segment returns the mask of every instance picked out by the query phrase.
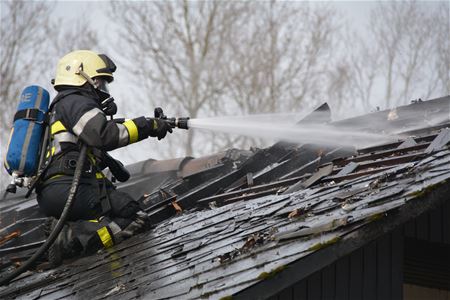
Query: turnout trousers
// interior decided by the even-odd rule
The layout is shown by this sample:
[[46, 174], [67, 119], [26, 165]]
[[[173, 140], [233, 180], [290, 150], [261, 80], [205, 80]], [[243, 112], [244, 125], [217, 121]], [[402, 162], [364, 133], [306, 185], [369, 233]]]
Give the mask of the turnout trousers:
[[[81, 244], [83, 248], [84, 253], [88, 254], [94, 252], [103, 247], [107, 247], [114, 244], [114, 234], [125, 228], [132, 222], [140, 208], [139, 203], [126, 193], [118, 191], [115, 188], [108, 180], [98, 180], [94, 178], [81, 178], [78, 189], [67, 218], [68, 223], [74, 234]], [[37, 200], [41, 209], [48, 217], [52, 216], [59, 219], [67, 200], [71, 186], [72, 177], [68, 176], [64, 176], [65, 178], [60, 178], [52, 182], [52, 180], [37, 189]]]

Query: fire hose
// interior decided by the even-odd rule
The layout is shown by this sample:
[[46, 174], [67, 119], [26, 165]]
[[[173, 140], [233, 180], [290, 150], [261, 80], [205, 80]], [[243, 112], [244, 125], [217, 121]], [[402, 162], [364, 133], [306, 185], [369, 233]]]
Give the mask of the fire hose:
[[75, 170], [73, 179], [67, 200], [62, 213], [55, 227], [46, 240], [36, 252], [24, 263], [20, 267], [16, 269], [12, 272], [0, 278], [0, 285], [5, 285], [18, 276], [29, 269], [48, 249], [53, 243], [56, 239], [60, 233], [65, 223], [65, 221], [68, 215], [78, 188], [86, 157], [87, 151], [87, 145], [82, 144], [79, 156]]

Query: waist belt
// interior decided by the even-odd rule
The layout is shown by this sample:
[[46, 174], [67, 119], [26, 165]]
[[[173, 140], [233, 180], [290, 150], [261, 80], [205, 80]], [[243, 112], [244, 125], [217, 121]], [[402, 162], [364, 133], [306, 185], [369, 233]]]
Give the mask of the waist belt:
[[[76, 152], [74, 153], [72, 152], [52, 161], [52, 162], [46, 171], [44, 177], [44, 181], [51, 178], [55, 177], [57, 175], [61, 175], [72, 176], [74, 175], [78, 160], [78, 153]], [[96, 168], [88, 161], [86, 161], [83, 167], [81, 176], [83, 177], [96, 178]]]

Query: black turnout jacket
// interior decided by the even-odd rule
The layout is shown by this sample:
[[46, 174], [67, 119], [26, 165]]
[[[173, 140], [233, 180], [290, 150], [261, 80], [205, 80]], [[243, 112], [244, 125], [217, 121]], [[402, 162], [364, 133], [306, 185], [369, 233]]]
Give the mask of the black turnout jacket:
[[148, 137], [151, 129], [150, 125], [144, 116], [120, 122], [113, 120], [108, 120], [105, 114], [102, 110], [100, 101], [97, 95], [90, 91], [82, 88], [74, 88], [60, 91], [53, 101], [50, 108], [50, 144], [46, 156], [49, 163], [49, 169], [44, 176], [44, 180], [59, 177], [56, 175], [69, 175], [73, 174], [74, 165], [67, 166], [67, 161], [64, 161], [66, 155], [70, 152], [73, 157], [73, 153], [79, 151], [80, 141], [90, 146], [90, 150], [88, 154], [90, 159], [88, 169], [97, 166], [95, 172], [98, 179], [103, 177], [98, 172], [101, 167], [98, 167], [101, 162], [101, 154], [106, 151], [113, 150], [144, 139]]

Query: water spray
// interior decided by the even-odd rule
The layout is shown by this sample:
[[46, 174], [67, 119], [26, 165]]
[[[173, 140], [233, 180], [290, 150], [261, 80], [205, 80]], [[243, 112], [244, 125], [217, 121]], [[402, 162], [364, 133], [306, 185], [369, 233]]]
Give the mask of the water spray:
[[358, 147], [369, 146], [376, 143], [390, 142], [397, 141], [400, 137], [395, 135], [379, 134], [366, 132], [356, 129], [347, 129], [331, 124], [319, 124], [311, 122], [304, 124], [296, 124], [298, 118], [292, 118], [289, 123], [285, 118], [280, 123], [270, 115], [265, 115], [266, 120], [261, 116], [226, 117], [208, 118], [199, 118], [186, 120], [188, 127], [197, 129], [261, 138], [297, 143], [311, 143], [321, 145], [350, 146], [356, 146]]
[[155, 117], [163, 119], [173, 128], [190, 129], [194, 129], [231, 134], [296, 143], [309, 143], [321, 145], [338, 146], [366, 147], [376, 144], [394, 142], [406, 138], [401, 132], [409, 128], [403, 128], [399, 131], [388, 133], [375, 133], [365, 130], [359, 129], [357, 125], [351, 128], [332, 123], [325, 124], [321, 123], [322, 116], [321, 113], [327, 115], [327, 112], [314, 112], [314, 119], [297, 124], [299, 120], [303, 120], [306, 114], [290, 113], [260, 114], [244, 116], [220, 116], [208, 118], [198, 118], [190, 119], [189, 117], [173, 118], [169, 118], [165, 116], [161, 108], [155, 108]]

